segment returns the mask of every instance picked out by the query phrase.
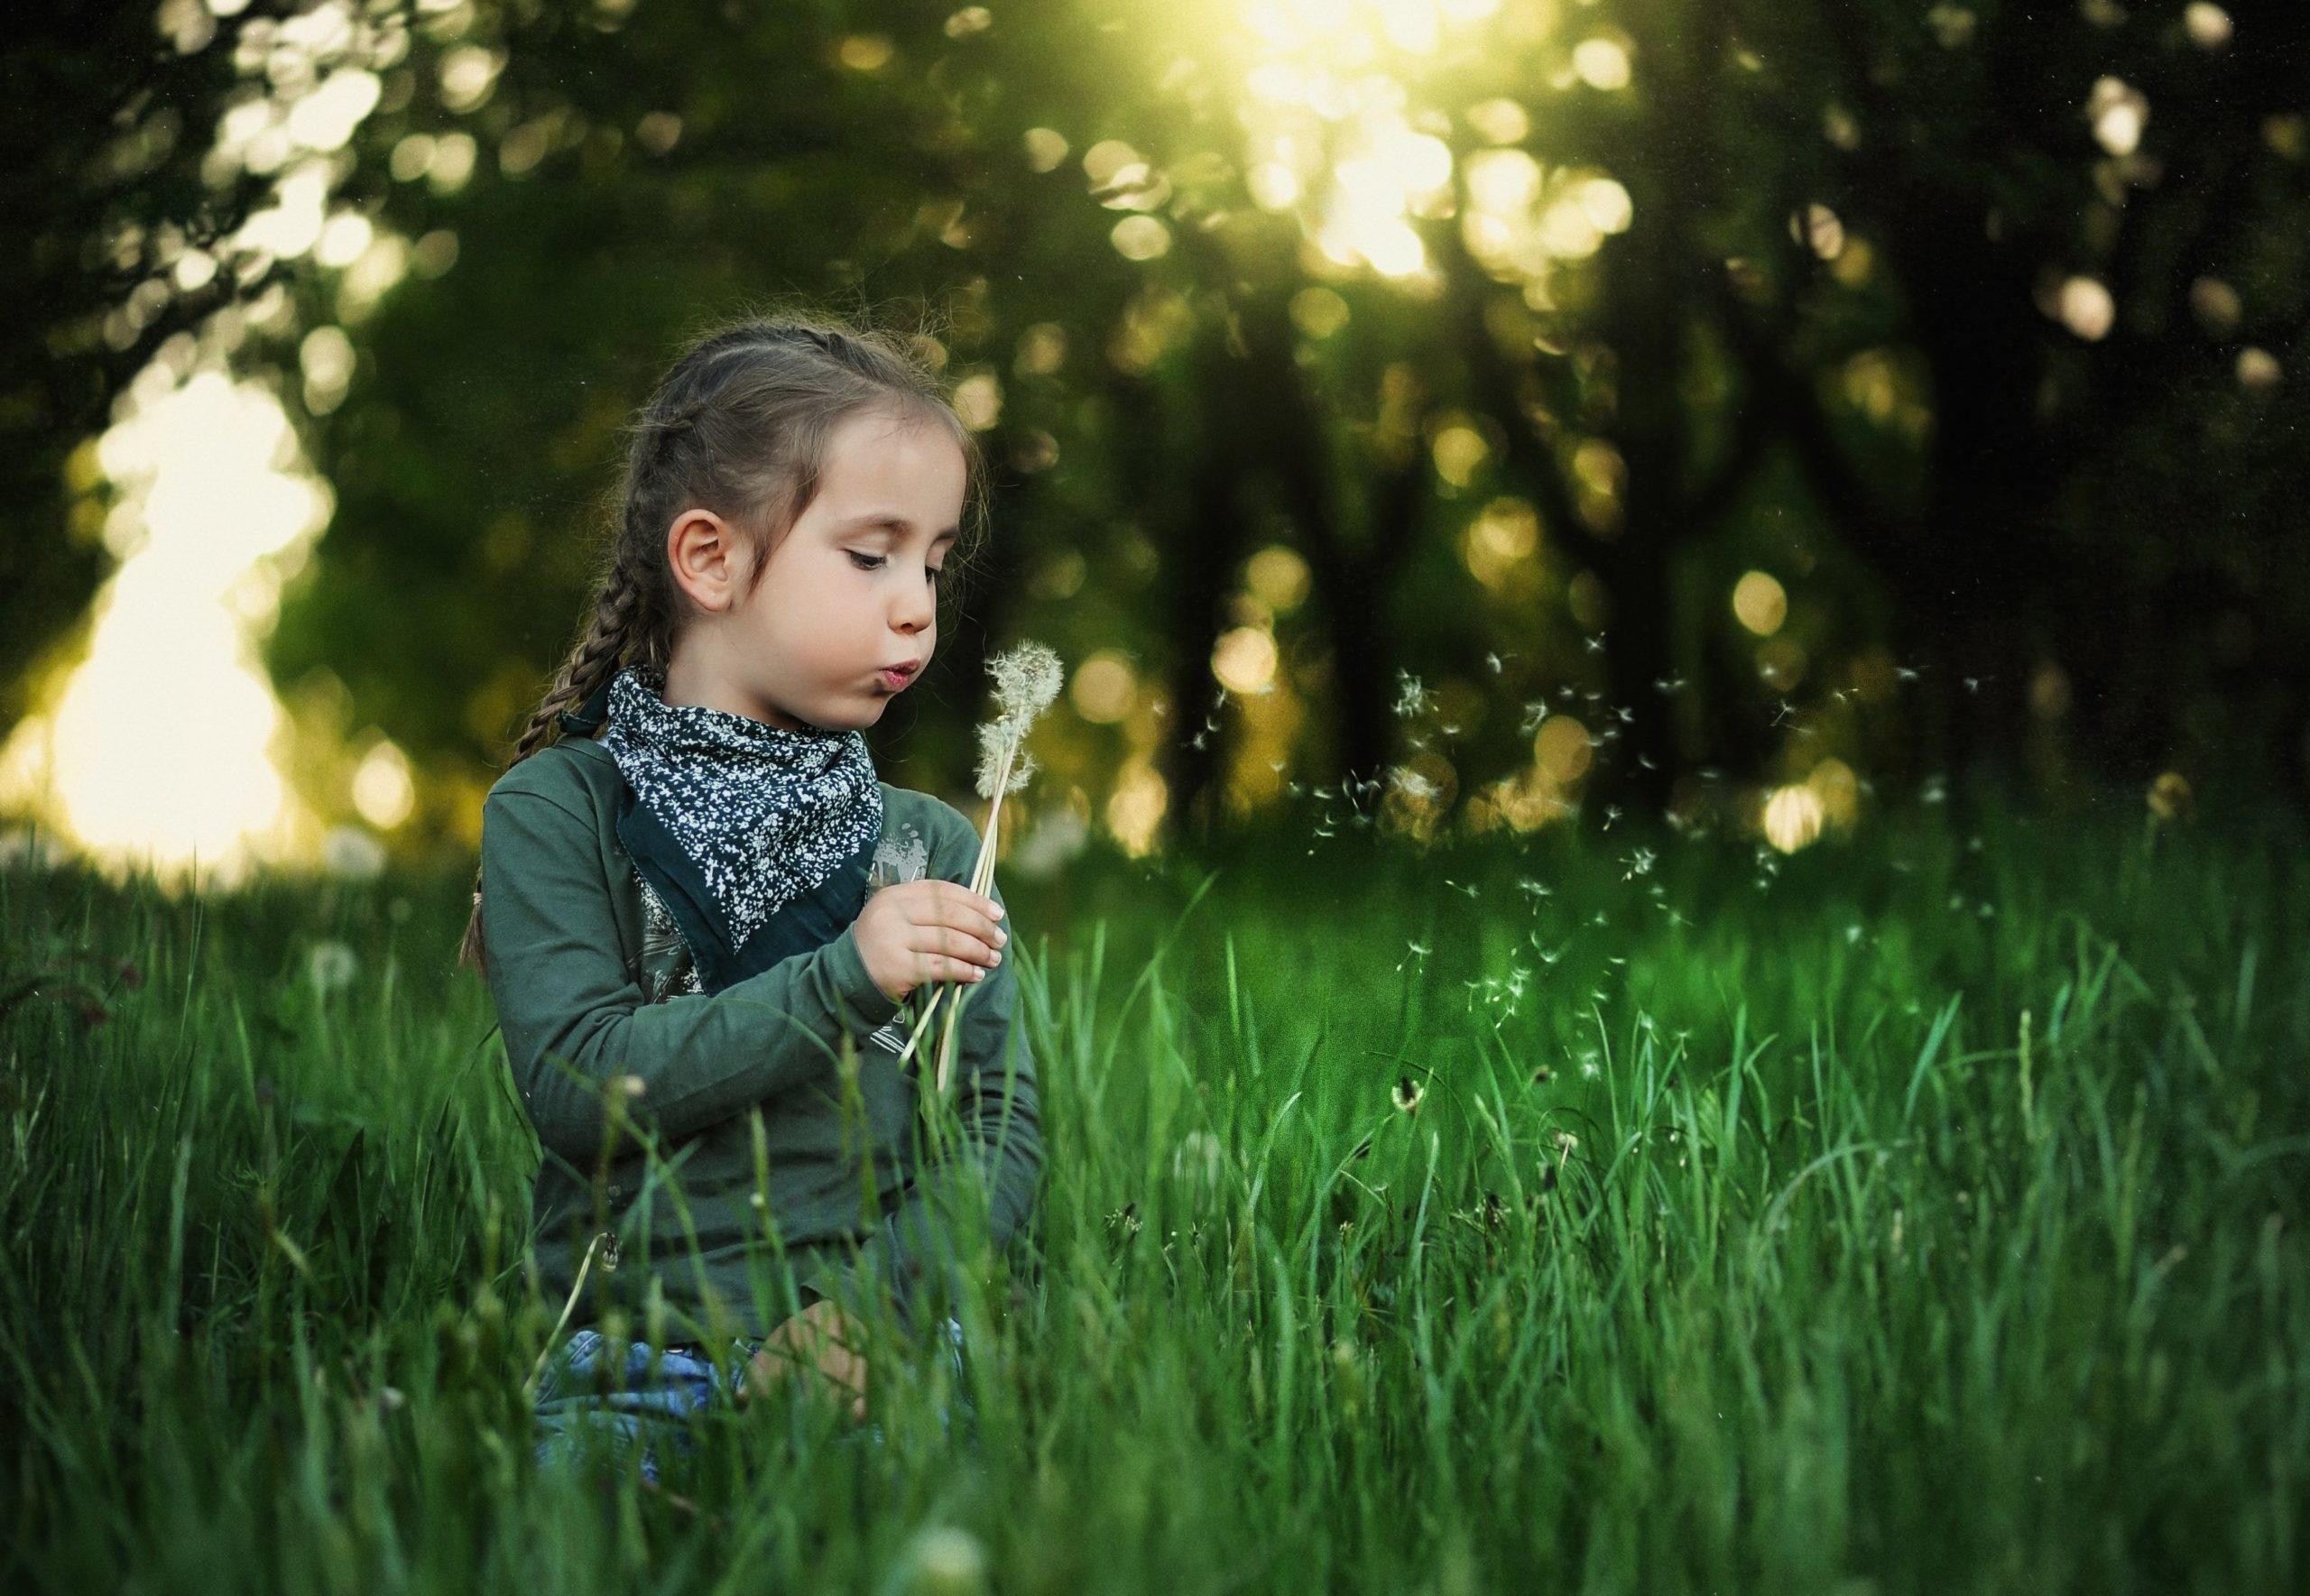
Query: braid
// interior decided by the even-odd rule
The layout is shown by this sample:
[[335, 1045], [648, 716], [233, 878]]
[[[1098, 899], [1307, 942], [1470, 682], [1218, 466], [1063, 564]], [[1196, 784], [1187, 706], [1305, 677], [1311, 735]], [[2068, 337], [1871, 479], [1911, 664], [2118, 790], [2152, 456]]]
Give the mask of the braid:
[[[582, 703], [617, 670], [644, 611], [646, 595], [620, 562], [615, 562], [604, 580], [587, 633], [562, 665], [550, 688], [517, 740], [512, 764], [518, 764], [544, 747], [563, 709]], [[472, 912], [458, 959], [486, 976], [486, 951], [481, 927], [482, 881], [477, 868]]]
[[642, 607], [642, 587], [628, 577], [622, 565], [614, 565], [598, 595], [589, 629], [563, 665], [540, 706], [534, 712], [517, 742], [513, 763], [518, 763], [544, 747], [560, 711], [582, 703], [617, 671]]

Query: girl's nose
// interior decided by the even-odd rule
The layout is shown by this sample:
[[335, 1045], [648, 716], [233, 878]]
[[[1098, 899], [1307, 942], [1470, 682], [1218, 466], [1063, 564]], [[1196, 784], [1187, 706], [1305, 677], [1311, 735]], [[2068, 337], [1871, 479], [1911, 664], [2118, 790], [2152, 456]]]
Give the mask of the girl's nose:
[[899, 624], [918, 629], [927, 626], [936, 618], [936, 596], [926, 581], [920, 591], [913, 592], [897, 601], [898, 613], [896, 619]]

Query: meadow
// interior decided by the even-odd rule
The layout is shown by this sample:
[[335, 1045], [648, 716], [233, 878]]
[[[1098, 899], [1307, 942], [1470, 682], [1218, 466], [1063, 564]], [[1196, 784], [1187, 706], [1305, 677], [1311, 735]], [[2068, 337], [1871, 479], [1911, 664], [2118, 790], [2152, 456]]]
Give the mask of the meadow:
[[1036, 1220], [965, 1308], [975, 1436], [941, 1428], [936, 1361], [892, 1354], [875, 1371], [876, 1447], [819, 1407], [770, 1403], [710, 1426], [672, 1501], [625, 1477], [605, 1491], [534, 1466], [522, 1385], [561, 1308], [524, 1286], [529, 1135], [506, 1081], [482, 983], [450, 968], [468, 873], [261, 881], [197, 899], [21, 859], [0, 872], [0, 1585], [44, 1590], [1112, 1591], [2274, 1591], [2303, 1588], [2310, 1483], [2310, 936], [2301, 822], [2274, 804], [2156, 821], [2134, 791], [2073, 808], [1907, 805], [1785, 858], [1739, 836], [1631, 829], [1418, 844], [1300, 817], [1197, 860], [1086, 853], [1044, 880], [1003, 879], [1038, 1066], [1048, 1160]]

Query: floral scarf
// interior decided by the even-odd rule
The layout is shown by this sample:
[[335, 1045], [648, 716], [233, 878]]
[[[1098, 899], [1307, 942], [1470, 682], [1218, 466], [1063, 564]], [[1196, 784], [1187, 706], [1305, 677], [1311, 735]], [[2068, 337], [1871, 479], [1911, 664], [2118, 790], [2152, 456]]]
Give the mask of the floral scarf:
[[622, 670], [610, 685], [603, 743], [617, 762], [629, 788], [630, 807], [619, 826], [644, 874], [683, 926], [709, 991], [776, 961], [831, 924], [836, 935], [863, 901], [866, 863], [881, 835], [883, 808], [874, 766], [862, 733], [779, 728], [729, 711], [663, 703], [663, 672], [639, 666]]

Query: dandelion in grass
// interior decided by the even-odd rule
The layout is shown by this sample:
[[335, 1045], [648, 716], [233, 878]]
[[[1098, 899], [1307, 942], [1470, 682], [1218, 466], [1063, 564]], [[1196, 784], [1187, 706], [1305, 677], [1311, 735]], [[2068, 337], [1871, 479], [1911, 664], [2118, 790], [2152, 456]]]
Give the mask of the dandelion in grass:
[[[973, 892], [991, 894], [1003, 798], [1021, 789], [1037, 767], [1021, 745], [1035, 720], [1057, 699], [1065, 674], [1057, 652], [1040, 643], [1028, 641], [992, 659], [988, 666], [997, 710], [996, 717], [977, 729], [981, 756], [976, 776], [977, 792], [990, 803], [970, 885]], [[959, 1039], [959, 1013], [969, 994], [957, 990], [961, 983], [941, 983], [916, 1027], [917, 1037], [947, 993], [954, 992], [939, 1048], [935, 1084], [940, 1094], [946, 1092]], [[915, 1044], [911, 1037], [901, 1057], [911, 1056]]]
[[353, 949], [341, 941], [325, 940], [314, 945], [310, 951], [308, 961], [308, 976], [316, 992], [326, 996], [348, 987], [358, 975], [358, 959]]

